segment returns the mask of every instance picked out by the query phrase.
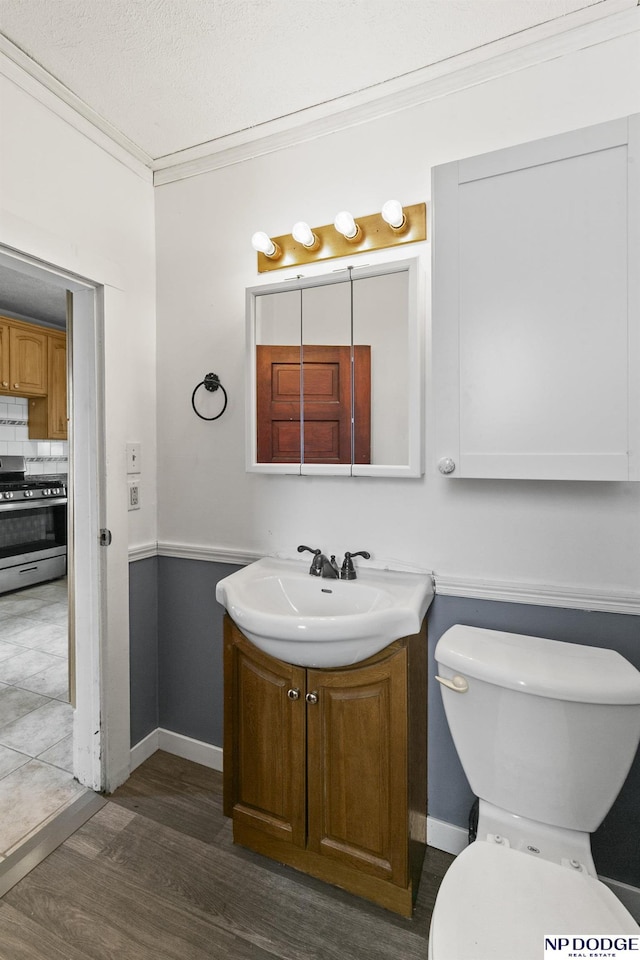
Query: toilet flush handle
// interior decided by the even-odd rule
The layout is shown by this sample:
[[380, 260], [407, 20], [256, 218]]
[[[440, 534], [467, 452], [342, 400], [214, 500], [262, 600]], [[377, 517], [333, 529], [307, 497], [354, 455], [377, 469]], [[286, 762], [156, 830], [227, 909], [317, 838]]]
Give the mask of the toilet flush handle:
[[469, 687], [468, 681], [464, 678], [458, 675], [456, 675], [450, 679], [436, 675], [436, 680], [443, 685], [455, 692], [464, 693], [468, 691]]

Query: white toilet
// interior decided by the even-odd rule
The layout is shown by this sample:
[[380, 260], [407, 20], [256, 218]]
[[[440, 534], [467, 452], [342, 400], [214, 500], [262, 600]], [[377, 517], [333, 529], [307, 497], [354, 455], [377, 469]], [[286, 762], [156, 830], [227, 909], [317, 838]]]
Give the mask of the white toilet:
[[[479, 803], [477, 839], [460, 854], [446, 873], [436, 900], [430, 929], [428, 957], [438, 960], [542, 960], [546, 936], [639, 935], [640, 927], [607, 886], [597, 879], [590, 846], [590, 835], [604, 819], [626, 779], [640, 739], [640, 672], [615, 651], [458, 625], [441, 636], [435, 653], [446, 715], [460, 760]], [[638, 854], [638, 837], [629, 839]]]

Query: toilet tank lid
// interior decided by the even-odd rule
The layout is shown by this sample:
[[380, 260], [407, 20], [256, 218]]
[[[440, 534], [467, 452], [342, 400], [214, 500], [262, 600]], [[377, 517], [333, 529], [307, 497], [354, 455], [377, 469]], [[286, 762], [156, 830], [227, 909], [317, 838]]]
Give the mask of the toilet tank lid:
[[529, 694], [572, 701], [608, 704], [640, 704], [640, 672], [620, 654], [613, 650], [457, 624], [448, 629], [436, 644], [435, 657], [437, 662], [466, 677], [470, 677]]

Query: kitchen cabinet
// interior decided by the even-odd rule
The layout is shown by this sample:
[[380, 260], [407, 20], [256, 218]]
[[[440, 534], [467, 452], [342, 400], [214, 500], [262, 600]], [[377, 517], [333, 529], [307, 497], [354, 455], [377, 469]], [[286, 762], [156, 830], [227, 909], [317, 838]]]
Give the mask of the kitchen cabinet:
[[640, 480], [640, 232], [640, 115], [618, 120], [436, 167], [433, 172], [433, 334], [434, 466], [449, 478], [518, 478], [529, 479]]
[[0, 316], [0, 395], [14, 395], [29, 398], [28, 411], [29, 439], [67, 440], [67, 376], [66, 333]]
[[47, 332], [47, 392], [45, 397], [29, 399], [29, 439], [67, 440], [67, 368], [66, 335], [63, 333]]
[[47, 387], [47, 336], [43, 328], [17, 321], [0, 318], [0, 382], [2, 393], [24, 397], [45, 395]]
[[396, 641], [365, 662], [332, 670], [305, 668], [282, 662], [259, 651], [226, 615], [225, 620], [225, 672], [224, 795], [225, 813], [232, 818], [235, 842], [364, 897], [405, 916], [411, 915], [424, 856], [426, 827], [426, 626], [416, 635]]
[[10, 328], [8, 323], [0, 319], [0, 385], [4, 393], [8, 392], [10, 371], [9, 370], [9, 330]]

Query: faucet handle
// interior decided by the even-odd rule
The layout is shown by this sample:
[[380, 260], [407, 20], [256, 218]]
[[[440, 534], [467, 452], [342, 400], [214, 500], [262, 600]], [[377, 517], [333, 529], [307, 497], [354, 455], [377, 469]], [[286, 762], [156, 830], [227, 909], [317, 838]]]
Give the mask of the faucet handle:
[[322, 552], [320, 548], [315, 549], [304, 545], [300, 545], [296, 548], [299, 553], [307, 551], [314, 555], [309, 572], [313, 576], [321, 576], [322, 572]]
[[340, 574], [340, 579], [352, 580], [357, 578], [356, 570], [351, 559], [356, 556], [361, 556], [366, 559], [370, 559], [371, 556], [369, 552], [362, 550], [364, 551], [352, 552], [345, 552], [344, 560], [342, 566]]
[[297, 552], [301, 553], [306, 551], [317, 555], [321, 553], [321, 549], [319, 548], [315, 549], [304, 545], [299, 545], [297, 548]]

